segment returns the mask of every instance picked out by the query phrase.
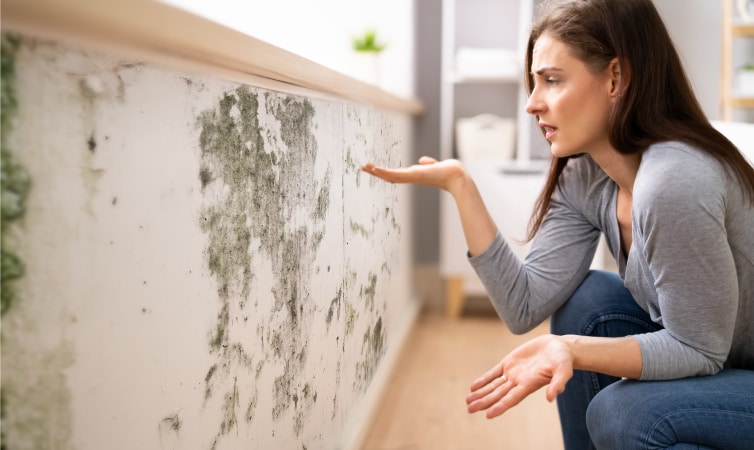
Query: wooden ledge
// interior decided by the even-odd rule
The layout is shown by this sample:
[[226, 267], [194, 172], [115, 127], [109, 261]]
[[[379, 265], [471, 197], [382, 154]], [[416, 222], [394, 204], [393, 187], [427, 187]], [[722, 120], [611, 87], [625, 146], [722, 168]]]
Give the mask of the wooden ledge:
[[418, 101], [403, 98], [265, 42], [178, 8], [151, 0], [2, 0], [2, 31], [15, 31], [32, 33], [46, 37], [71, 40], [103, 47], [114, 48], [142, 55], [174, 61], [181, 60], [207, 67], [268, 79], [400, 112], [417, 115], [423, 113], [423, 106]]

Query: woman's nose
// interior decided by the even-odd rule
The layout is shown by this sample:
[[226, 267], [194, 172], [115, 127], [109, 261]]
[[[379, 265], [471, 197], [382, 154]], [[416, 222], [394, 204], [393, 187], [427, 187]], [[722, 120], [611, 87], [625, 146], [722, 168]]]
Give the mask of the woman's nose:
[[536, 88], [535, 88], [529, 96], [527, 100], [525, 109], [528, 114], [535, 115], [541, 115], [545, 108], [544, 104], [541, 100]]

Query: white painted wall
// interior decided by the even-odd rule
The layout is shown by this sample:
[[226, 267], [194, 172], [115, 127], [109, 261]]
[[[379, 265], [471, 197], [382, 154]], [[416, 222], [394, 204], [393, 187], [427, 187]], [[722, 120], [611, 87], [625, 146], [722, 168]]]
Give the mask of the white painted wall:
[[403, 164], [411, 151], [411, 117], [365, 106], [276, 92], [208, 76], [183, 72], [25, 37], [14, 58], [16, 71], [10, 87], [19, 100], [4, 147], [29, 173], [32, 183], [23, 219], [4, 227], [3, 249], [17, 253], [27, 272], [13, 283], [16, 295], [2, 318], [3, 445], [10, 449], [108, 450], [348, 448], [357, 441], [386, 371], [385, 361], [394, 357], [417, 307], [411, 293], [409, 190], [360, 175], [361, 163]]
[[414, 0], [383, 0], [379, 1], [357, 0], [212, 0], [161, 0], [166, 3], [180, 7], [344, 73], [359, 77], [363, 70], [358, 65], [363, 63], [354, 53], [351, 46], [352, 38], [368, 29], [376, 29], [379, 41], [389, 44], [380, 57], [378, 85], [386, 90], [407, 98], [414, 98]]

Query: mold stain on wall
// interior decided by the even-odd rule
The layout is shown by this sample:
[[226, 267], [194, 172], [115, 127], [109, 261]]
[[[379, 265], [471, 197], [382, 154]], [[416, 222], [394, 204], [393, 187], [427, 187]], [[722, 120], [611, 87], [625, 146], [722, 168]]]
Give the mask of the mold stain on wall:
[[[9, 144], [8, 137], [12, 130], [12, 123], [18, 106], [15, 88], [15, 58], [20, 42], [20, 37], [4, 33], [1, 38], [0, 65], [1, 80], [0, 107], [0, 161], [1, 167], [0, 182], [1, 186], [0, 233], [0, 274], [1, 278], [0, 295], [0, 315], [4, 315], [16, 298], [14, 282], [24, 275], [25, 267], [21, 259], [15, 252], [15, 244], [10, 238], [11, 225], [23, 217], [26, 207], [26, 199], [31, 184], [29, 175], [25, 168], [16, 161]], [[7, 396], [5, 379], [0, 390], [0, 421], [7, 423]], [[0, 433], [0, 447], [5, 450], [7, 441], [4, 426]]]
[[[394, 315], [388, 314], [390, 279], [401, 232], [396, 215], [396, 187], [361, 176], [360, 165], [365, 158], [383, 164], [396, 164], [390, 119], [368, 107], [318, 101], [210, 79], [192, 78], [146, 67], [142, 76], [124, 81], [118, 68], [130, 68], [106, 57], [88, 64], [89, 55], [51, 43], [42, 57], [32, 55], [35, 70], [54, 75], [49, 80], [65, 80], [65, 86], [50, 87], [55, 101], [36, 101], [34, 107], [51, 107], [61, 127], [78, 129], [71, 141], [49, 150], [57, 154], [74, 147], [78, 152], [71, 161], [75, 183], [82, 186], [80, 206], [63, 212], [64, 219], [75, 217], [87, 231], [100, 235], [110, 221], [107, 211], [123, 212], [129, 199], [123, 191], [107, 191], [114, 183], [112, 176], [128, 158], [106, 158], [115, 147], [124, 149], [139, 170], [161, 164], [135, 136], [144, 131], [143, 119], [124, 124], [131, 115], [166, 118], [179, 144], [168, 149], [175, 158], [168, 178], [182, 194], [154, 204], [175, 207], [175, 200], [184, 203], [178, 211], [193, 220], [176, 222], [176, 232], [192, 236], [188, 252], [203, 257], [204, 269], [194, 305], [203, 312], [188, 320], [181, 293], [164, 303], [138, 304], [139, 317], [170, 318], [164, 323], [151, 323], [162, 333], [169, 328], [206, 343], [203, 348], [180, 349], [193, 365], [190, 373], [167, 374], [189, 366], [173, 365], [160, 349], [133, 348], [138, 354], [154, 351], [154, 364], [170, 394], [156, 399], [165, 403], [181, 396], [179, 407], [150, 411], [143, 398], [156, 392], [155, 377], [138, 374], [128, 384], [143, 386], [130, 399], [114, 388], [92, 403], [105, 406], [122, 405], [150, 412], [149, 426], [134, 434], [150, 433], [150, 448], [183, 448], [190, 436], [202, 435], [192, 448], [268, 447], [325, 448], [336, 442], [373, 378], [386, 351]], [[50, 441], [57, 448], [70, 448], [72, 438], [86, 448], [86, 426], [101, 419], [78, 415], [81, 387], [87, 388], [84, 344], [93, 342], [83, 319], [95, 302], [70, 295], [58, 304], [80, 322], [69, 326], [71, 341], [54, 338], [54, 347], [14, 342], [44, 331], [17, 331], [31, 319], [27, 313], [21, 325], [3, 324], [3, 348], [31, 350], [7, 359], [22, 364], [3, 373], [3, 429], [29, 444], [11, 449], [42, 448]], [[3, 295], [6, 291], [6, 236], [6, 225], [24, 223], [6, 221], [5, 204], [30, 188], [29, 174], [6, 153], [6, 120], [14, 110], [7, 107], [6, 48], [3, 40]], [[144, 94], [158, 91], [163, 82], [168, 87], [155, 112]], [[12, 323], [28, 301], [4, 302]], [[126, 331], [124, 326], [106, 337], [119, 340], [132, 339], [143, 330]], [[191, 377], [197, 382], [192, 393], [170, 383]], [[137, 281], [159, 296], [174, 292], [166, 281], [159, 293], [141, 277]], [[139, 247], [143, 258], [172, 257], [156, 253], [146, 244]], [[22, 297], [28, 282], [40, 272], [30, 269], [19, 285]], [[122, 375], [104, 367], [101, 374], [111, 382]], [[124, 304], [124, 296], [105, 290], [107, 299]], [[124, 324], [129, 318], [114, 313], [110, 319]], [[45, 313], [46, 324], [61, 320], [56, 315]], [[155, 242], [166, 237], [153, 224]], [[27, 156], [31, 173], [36, 175], [40, 169]], [[143, 195], [151, 195], [155, 185], [145, 183]], [[34, 195], [47, 178], [38, 175]], [[42, 203], [30, 202], [29, 216]], [[126, 367], [134, 361], [112, 357]], [[160, 269], [153, 265], [149, 275], [160, 276]], [[104, 83], [105, 92], [99, 92], [96, 77]], [[32, 45], [21, 44], [23, 52], [31, 52]], [[114, 238], [134, 236], [113, 231]], [[83, 60], [87, 70], [77, 70]], [[29, 381], [17, 382], [30, 373]]]
[[24, 276], [25, 267], [23, 262], [15, 250], [11, 235], [11, 229], [24, 215], [26, 208], [26, 201], [31, 185], [31, 179], [27, 170], [17, 161], [10, 146], [8, 135], [12, 132], [12, 123], [18, 106], [15, 89], [15, 56], [21, 41], [19, 37], [5, 33], [2, 36], [1, 65], [2, 81], [0, 98], [2, 103], [0, 107], [0, 160], [1, 168], [0, 182], [2, 187], [1, 198], [1, 227], [0, 236], [1, 270], [2, 284], [0, 288], [0, 314], [4, 314], [13, 302], [16, 296], [15, 292], [14, 281]]
[[373, 377], [381, 359], [385, 352], [385, 346], [386, 336], [382, 324], [382, 317], [379, 317], [373, 326], [368, 327], [363, 337], [361, 353], [362, 359], [356, 365], [357, 370], [354, 388], [362, 390], [369, 384]]
[[[241, 392], [236, 377], [229, 386], [228, 377], [244, 369], [257, 379], [270, 361], [283, 366], [282, 374], [276, 376], [272, 390], [273, 402], [271, 414], [276, 421], [291, 407], [294, 411], [293, 431], [298, 436], [317, 397], [316, 391], [300, 377], [307, 358], [309, 319], [306, 315], [311, 308], [312, 300], [308, 284], [313, 272], [313, 261], [324, 232], [324, 219], [329, 208], [330, 172], [320, 179], [315, 178], [313, 169], [317, 154], [317, 144], [311, 130], [315, 110], [309, 100], [267, 92], [262, 95], [247, 87], [239, 87], [234, 91], [226, 92], [215, 107], [199, 114], [201, 161], [199, 176], [207, 203], [202, 214], [202, 227], [209, 239], [206, 251], [207, 264], [217, 283], [217, 292], [220, 302], [215, 328], [209, 340], [209, 347], [217, 362], [209, 369], [205, 378], [207, 400], [215, 394], [215, 390], [226, 389], [222, 422], [215, 441], [237, 427], [236, 409], [243, 408], [243, 417], [250, 422], [255, 418], [259, 391], [255, 384], [251, 393]], [[257, 328], [257, 334], [263, 345], [261, 354], [251, 356], [243, 343], [233, 341], [231, 328], [250, 313], [273, 318]], [[271, 292], [258, 294], [260, 298], [249, 298], [254, 277], [253, 268], [269, 263], [274, 279]], [[272, 123], [261, 123], [259, 111], [274, 118]], [[306, 211], [304, 223], [296, 223], [301, 210]]]

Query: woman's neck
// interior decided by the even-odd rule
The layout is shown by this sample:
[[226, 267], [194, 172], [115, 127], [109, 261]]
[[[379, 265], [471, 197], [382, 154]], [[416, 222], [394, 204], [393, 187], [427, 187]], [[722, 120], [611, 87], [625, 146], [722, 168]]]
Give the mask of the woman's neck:
[[596, 152], [591, 154], [592, 158], [603, 170], [618, 186], [623, 192], [632, 195], [634, 181], [640, 165], [642, 157], [641, 153], [627, 154], [623, 154], [611, 148], [602, 152]]

